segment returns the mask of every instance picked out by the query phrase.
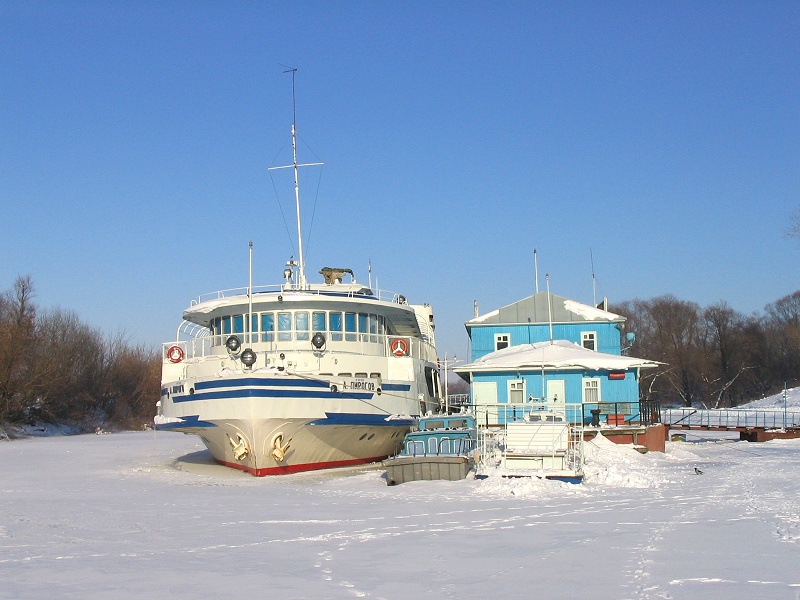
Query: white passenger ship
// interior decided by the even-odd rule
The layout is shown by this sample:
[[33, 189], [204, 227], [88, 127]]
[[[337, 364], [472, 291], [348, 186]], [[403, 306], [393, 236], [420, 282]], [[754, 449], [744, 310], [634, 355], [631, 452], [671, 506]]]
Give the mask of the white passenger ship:
[[440, 408], [440, 387], [435, 348], [433, 312], [429, 305], [412, 305], [400, 294], [387, 294], [358, 283], [350, 269], [323, 268], [321, 284], [306, 283], [300, 221], [296, 130], [292, 125], [299, 259], [288, 261], [282, 285], [254, 288], [251, 281], [246, 288], [218, 292], [193, 302], [185, 312], [175, 341], [163, 345], [162, 387], [156, 420], [157, 428], [199, 435], [217, 462], [259, 476], [281, 474], [374, 462], [399, 452], [405, 435], [420, 416]]

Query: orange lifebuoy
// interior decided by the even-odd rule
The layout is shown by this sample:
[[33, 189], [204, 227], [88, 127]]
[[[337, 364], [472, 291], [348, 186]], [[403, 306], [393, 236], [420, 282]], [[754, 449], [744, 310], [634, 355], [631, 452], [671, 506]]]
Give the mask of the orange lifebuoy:
[[181, 362], [185, 355], [183, 349], [180, 347], [175, 345], [170, 347], [167, 353], [167, 356], [170, 361], [171, 362], [176, 364]]
[[393, 355], [399, 357], [408, 355], [409, 347], [408, 343], [405, 339], [397, 338], [391, 341], [390, 348]]

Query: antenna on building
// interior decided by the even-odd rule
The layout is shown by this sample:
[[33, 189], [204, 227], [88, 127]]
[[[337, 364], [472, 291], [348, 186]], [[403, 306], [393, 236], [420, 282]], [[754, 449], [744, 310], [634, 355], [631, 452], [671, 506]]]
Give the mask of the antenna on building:
[[552, 308], [549, 280], [549, 274], [545, 274], [548, 306], [548, 320], [549, 324], [550, 342], [552, 346], [554, 340], [553, 331]]
[[534, 262], [535, 284], [535, 289], [536, 293], [539, 293], [539, 289], [538, 266], [538, 257], [537, 250], [538, 249], [534, 248]]
[[477, 318], [479, 315], [478, 303], [476, 299], [473, 302], [474, 317]]
[[597, 307], [596, 294], [596, 279], [594, 270], [592, 249], [590, 247], [590, 257], [591, 269], [592, 283], [593, 301], [593, 305]]

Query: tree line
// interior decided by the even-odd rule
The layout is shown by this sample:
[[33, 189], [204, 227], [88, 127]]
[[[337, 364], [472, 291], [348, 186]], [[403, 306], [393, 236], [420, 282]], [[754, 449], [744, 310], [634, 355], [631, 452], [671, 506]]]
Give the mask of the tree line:
[[[100, 423], [125, 428], [139, 428], [151, 422], [160, 393], [161, 356], [158, 350], [129, 345], [121, 337], [107, 338], [81, 321], [74, 313], [62, 310], [40, 311], [34, 301], [34, 285], [29, 277], [19, 277], [11, 290], [0, 294], [0, 422]], [[648, 300], [624, 301], [608, 309], [627, 318], [626, 331], [636, 332], [636, 342], [626, 353], [665, 363], [658, 368], [641, 370], [641, 397], [660, 401], [665, 405], [731, 407], [780, 390], [786, 384], [792, 387], [800, 383], [800, 290], [766, 306], [762, 314], [743, 315], [722, 302], [706, 307], [668, 295]]]
[[699, 304], [667, 295], [648, 300], [625, 301], [608, 309], [627, 318], [626, 331], [635, 332], [636, 340], [628, 354], [665, 363], [657, 369], [642, 370], [640, 388], [643, 399], [659, 400], [662, 404], [715, 408], [732, 407], [782, 390], [784, 386], [795, 387], [800, 379], [800, 290], [767, 305], [762, 313], [748, 315], [740, 314], [723, 301], [703, 309]]
[[116, 426], [122, 428], [138, 428], [151, 423], [160, 392], [160, 355], [158, 351], [128, 344], [120, 337], [108, 338], [81, 321], [74, 313], [62, 310], [40, 311], [34, 301], [34, 286], [30, 277], [19, 277], [11, 290], [0, 294], [0, 423], [32, 423], [39, 422], [83, 424], [88, 423]]

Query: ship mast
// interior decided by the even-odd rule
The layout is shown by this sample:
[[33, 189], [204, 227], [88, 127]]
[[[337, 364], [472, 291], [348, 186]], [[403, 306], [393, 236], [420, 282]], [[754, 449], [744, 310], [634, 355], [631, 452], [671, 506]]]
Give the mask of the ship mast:
[[291, 68], [283, 73], [292, 73], [292, 112], [293, 112], [291, 133], [292, 137], [293, 163], [290, 165], [268, 168], [272, 170], [286, 168], [293, 168], [294, 176], [294, 184], [296, 207], [297, 235], [298, 235], [298, 277], [297, 286], [301, 289], [305, 289], [307, 285], [305, 274], [305, 264], [302, 240], [301, 215], [299, 187], [299, 167], [314, 166], [318, 166], [323, 164], [323, 162], [299, 164], [297, 157], [296, 113], [295, 76], [297, 69]]

